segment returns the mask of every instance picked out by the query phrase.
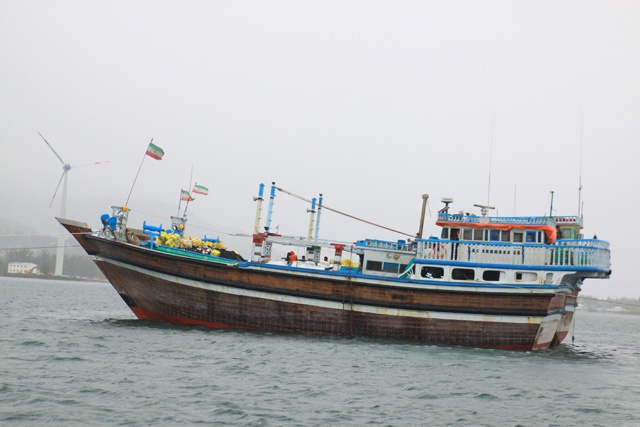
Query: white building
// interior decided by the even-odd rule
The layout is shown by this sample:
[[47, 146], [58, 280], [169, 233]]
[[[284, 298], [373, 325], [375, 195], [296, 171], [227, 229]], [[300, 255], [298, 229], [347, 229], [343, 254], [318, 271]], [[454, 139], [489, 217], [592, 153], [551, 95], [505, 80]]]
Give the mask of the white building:
[[30, 273], [38, 273], [37, 269], [37, 265], [33, 263], [21, 262], [10, 262], [8, 265], [8, 273], [15, 273], [19, 274]]

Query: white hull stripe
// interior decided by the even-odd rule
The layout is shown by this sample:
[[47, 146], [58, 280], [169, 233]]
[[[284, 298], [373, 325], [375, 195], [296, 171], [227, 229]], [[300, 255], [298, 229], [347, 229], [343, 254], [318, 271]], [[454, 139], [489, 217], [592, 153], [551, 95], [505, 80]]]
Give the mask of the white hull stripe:
[[[434, 281], [426, 282], [398, 280], [393, 277], [387, 277], [385, 281], [375, 277], [369, 276], [365, 278], [357, 276], [351, 276], [351, 281], [355, 284], [362, 281], [367, 283], [389, 287], [395, 287], [449, 291], [483, 293], [493, 293], [498, 292], [505, 293], [522, 294], [557, 293], [563, 289], [568, 290], [568, 287], [560, 287], [555, 285], [529, 284], [525, 283], [521, 284], [500, 284], [502, 285], [484, 283], [478, 286], [472, 286], [473, 281], [467, 282], [461, 282], [455, 285], [447, 285], [446, 282], [438, 283]], [[291, 271], [275, 267], [252, 265], [246, 269], [273, 272], [274, 270], [280, 272], [291, 273]], [[296, 272], [303, 277], [309, 277], [321, 279], [327, 279], [327, 274], [315, 273], [313, 269], [309, 269], [308, 271]], [[335, 275], [331, 275], [332, 278], [346, 280], [347, 276]]]
[[252, 290], [233, 287], [217, 284], [213, 284], [153, 271], [95, 255], [94, 259], [105, 262], [165, 281], [226, 294], [276, 301], [299, 305], [304, 305], [339, 310], [349, 310], [362, 313], [404, 317], [420, 318], [497, 323], [540, 324], [543, 320], [548, 321], [561, 318], [561, 314], [556, 314], [544, 317], [540, 316], [509, 316], [427, 311], [410, 310], [380, 307], [366, 305], [342, 303], [338, 302]]

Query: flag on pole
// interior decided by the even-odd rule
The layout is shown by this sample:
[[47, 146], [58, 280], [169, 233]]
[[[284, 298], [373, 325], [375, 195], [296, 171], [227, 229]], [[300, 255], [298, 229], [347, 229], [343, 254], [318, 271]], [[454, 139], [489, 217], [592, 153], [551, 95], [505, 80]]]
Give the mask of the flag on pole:
[[193, 189], [192, 192], [197, 194], [208, 195], [209, 190], [208, 189], [207, 187], [200, 185], [196, 184]]
[[189, 192], [185, 190], [181, 190], [181, 196], [180, 200], [183, 201], [191, 201], [195, 200], [190, 194]]
[[163, 149], [150, 142], [146, 152], [146, 156], [147, 155], [157, 160], [161, 160], [164, 155], [164, 153]]

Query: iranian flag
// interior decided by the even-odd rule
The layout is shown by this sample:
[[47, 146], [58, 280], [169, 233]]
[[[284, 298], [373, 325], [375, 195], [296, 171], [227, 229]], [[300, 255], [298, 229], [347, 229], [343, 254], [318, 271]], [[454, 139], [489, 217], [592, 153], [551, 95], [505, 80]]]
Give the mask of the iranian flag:
[[181, 198], [179, 198], [183, 201], [191, 201], [195, 200], [190, 194], [189, 192], [185, 190], [181, 190]]
[[208, 189], [208, 188], [201, 185], [196, 184], [193, 189], [192, 192], [197, 194], [208, 195], [209, 190]]
[[150, 142], [146, 152], [146, 156], [147, 155], [157, 160], [161, 160], [164, 155], [164, 153], [163, 149]]

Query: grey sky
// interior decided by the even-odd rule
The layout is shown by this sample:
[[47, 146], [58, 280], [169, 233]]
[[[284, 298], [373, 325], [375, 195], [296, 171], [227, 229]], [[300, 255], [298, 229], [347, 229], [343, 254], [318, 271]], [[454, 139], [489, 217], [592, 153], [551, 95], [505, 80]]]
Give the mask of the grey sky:
[[[167, 152], [162, 162], [146, 159], [129, 204], [135, 211], [153, 199], [176, 206], [180, 188], [187, 188], [192, 165], [195, 180], [210, 188], [210, 195], [192, 202], [188, 210], [215, 227], [252, 231], [258, 183], [275, 181], [281, 186], [309, 198], [323, 192], [327, 205], [409, 233], [417, 232], [422, 193], [430, 193], [430, 211], [435, 216], [441, 197], [454, 197], [454, 210], [473, 211], [473, 203], [486, 203], [491, 162], [490, 202], [503, 215], [547, 214], [550, 189], [555, 191], [556, 215], [577, 213], [581, 147], [585, 233], [612, 242], [614, 276], [608, 281], [588, 281], [584, 292], [598, 296], [640, 296], [634, 265], [640, 233], [632, 215], [640, 210], [638, 183], [640, 96], [640, 1], [186, 1], [0, 1], [0, 199], [4, 214], [45, 231], [53, 230], [60, 203], [47, 208], [61, 172], [60, 164], [37, 134], [39, 130], [71, 165], [111, 159], [107, 165], [74, 169], [70, 172], [67, 216], [98, 226], [99, 216], [113, 204], [124, 203], [150, 138]], [[348, 240], [363, 238], [403, 238], [324, 212], [321, 237]], [[274, 223], [285, 234], [305, 235], [308, 222], [305, 203], [278, 194]], [[434, 216], [427, 219], [426, 234], [437, 233]], [[154, 214], [175, 215], [174, 208]], [[139, 223], [149, 217], [132, 215]]]

